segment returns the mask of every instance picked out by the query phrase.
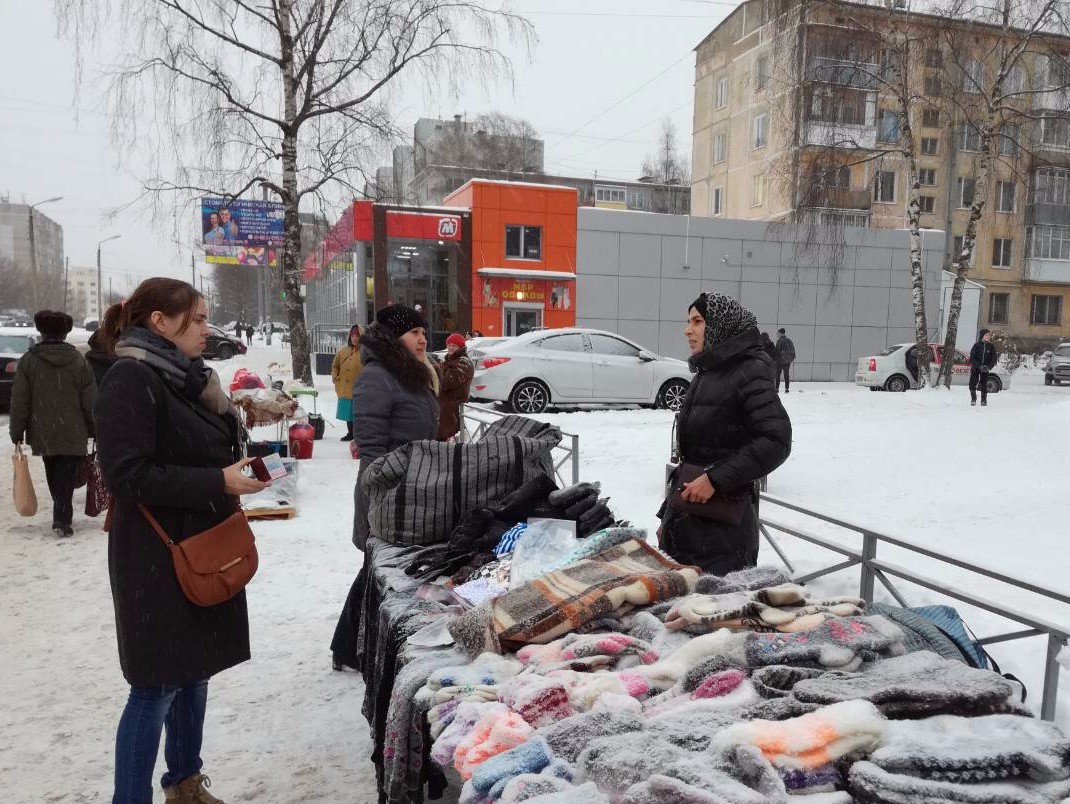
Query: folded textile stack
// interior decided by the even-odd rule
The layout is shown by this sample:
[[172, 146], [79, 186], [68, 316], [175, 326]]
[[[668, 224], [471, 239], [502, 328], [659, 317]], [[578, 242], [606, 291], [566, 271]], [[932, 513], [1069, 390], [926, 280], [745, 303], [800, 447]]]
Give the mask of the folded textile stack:
[[790, 632], [811, 631], [832, 617], [844, 617], [861, 615], [866, 607], [863, 600], [849, 597], [814, 599], [805, 588], [788, 583], [762, 589], [714, 594], [694, 593], [676, 602], [669, 610], [666, 617], [666, 626], [672, 630], [686, 630], [693, 633], [706, 633], [722, 628]]

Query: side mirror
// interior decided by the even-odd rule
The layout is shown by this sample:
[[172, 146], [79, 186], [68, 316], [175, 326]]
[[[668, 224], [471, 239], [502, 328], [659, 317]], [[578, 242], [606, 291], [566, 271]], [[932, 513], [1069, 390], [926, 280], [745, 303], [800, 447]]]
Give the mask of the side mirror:
[[641, 350], [638, 357], [641, 362], [653, 362], [658, 358], [653, 354], [645, 350]]

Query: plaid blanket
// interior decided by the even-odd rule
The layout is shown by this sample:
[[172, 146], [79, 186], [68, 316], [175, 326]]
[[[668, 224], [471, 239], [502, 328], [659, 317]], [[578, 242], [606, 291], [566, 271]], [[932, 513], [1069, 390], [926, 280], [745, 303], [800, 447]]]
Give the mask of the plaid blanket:
[[369, 524], [372, 535], [396, 545], [427, 545], [445, 542], [464, 514], [498, 499], [539, 475], [553, 475], [551, 451], [560, 443], [561, 434], [558, 428], [525, 417], [506, 416], [489, 426], [480, 440], [473, 443], [448, 443], [436, 441], [417, 441], [399, 448], [372, 463], [361, 478], [369, 501]]
[[700, 572], [698, 568], [680, 565], [639, 539], [633, 539], [588, 558], [549, 573], [463, 614], [451, 623], [450, 631], [459, 646], [472, 656], [487, 650], [502, 653], [528, 643], [546, 643], [573, 631], [587, 623], [623, 608], [644, 605], [687, 594], [693, 590]]

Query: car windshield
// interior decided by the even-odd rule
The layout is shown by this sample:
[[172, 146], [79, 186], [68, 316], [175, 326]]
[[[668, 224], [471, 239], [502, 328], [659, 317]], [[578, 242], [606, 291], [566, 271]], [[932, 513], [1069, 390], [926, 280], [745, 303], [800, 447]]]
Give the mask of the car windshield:
[[32, 344], [32, 339], [26, 336], [10, 335], [0, 335], [0, 353], [9, 354], [24, 354], [29, 349]]
[[1065, 344], [1067, 345], [1062, 345], [1055, 349], [1054, 355], [1061, 357], [1070, 357], [1070, 344]]
[[898, 351], [902, 348], [902, 345], [896, 345], [892, 346], [889, 346], [879, 353], [879, 356], [888, 356]]

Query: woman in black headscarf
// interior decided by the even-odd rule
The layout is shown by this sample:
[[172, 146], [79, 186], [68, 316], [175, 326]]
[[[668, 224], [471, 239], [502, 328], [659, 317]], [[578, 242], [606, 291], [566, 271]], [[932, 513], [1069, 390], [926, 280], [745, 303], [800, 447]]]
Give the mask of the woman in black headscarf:
[[685, 332], [691, 352], [690, 363], [696, 373], [679, 413], [677, 432], [681, 464], [701, 467], [702, 472], [688, 484], [675, 478], [668, 491], [679, 490], [683, 503], [701, 504], [720, 494], [727, 500], [746, 499], [738, 525], [666, 505], [661, 512], [660, 546], [679, 562], [700, 566], [704, 571], [718, 575], [757, 564], [758, 534], [754, 482], [780, 466], [791, 452], [791, 422], [775, 391], [772, 362], [762, 347], [755, 317], [734, 299], [720, 293], [702, 293], [691, 306]]

